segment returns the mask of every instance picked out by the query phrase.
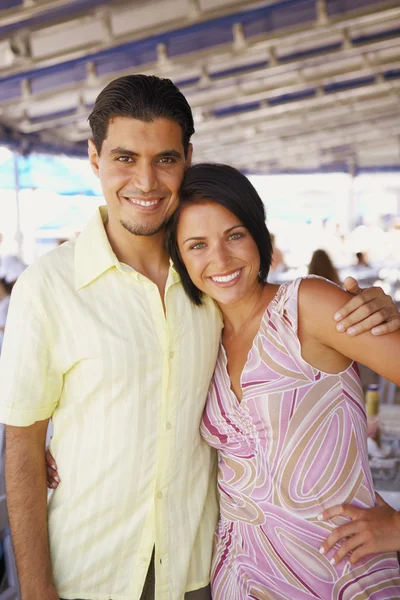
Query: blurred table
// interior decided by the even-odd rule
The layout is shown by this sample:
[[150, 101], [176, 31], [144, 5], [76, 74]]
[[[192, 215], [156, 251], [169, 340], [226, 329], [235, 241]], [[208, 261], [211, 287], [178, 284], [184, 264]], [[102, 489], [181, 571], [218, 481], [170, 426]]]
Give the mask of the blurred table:
[[386, 448], [391, 450], [390, 457], [387, 461], [388, 468], [385, 468], [383, 460], [382, 464], [382, 468], [376, 467], [380, 463], [372, 459], [370, 463], [376, 491], [396, 510], [400, 510], [400, 405], [390, 405], [380, 404], [379, 418], [381, 426], [381, 445], [382, 449]]

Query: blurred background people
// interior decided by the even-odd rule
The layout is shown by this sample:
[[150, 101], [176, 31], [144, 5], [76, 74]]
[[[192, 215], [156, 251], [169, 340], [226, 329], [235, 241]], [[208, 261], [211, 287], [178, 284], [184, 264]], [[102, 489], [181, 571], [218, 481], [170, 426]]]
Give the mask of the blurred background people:
[[364, 252], [357, 252], [356, 255], [356, 265], [357, 267], [361, 267], [370, 268], [370, 264], [369, 264], [366, 256]]
[[323, 277], [341, 286], [341, 282], [337, 271], [331, 259], [326, 251], [322, 249], [318, 249], [313, 253], [308, 269], [308, 274]]
[[8, 311], [11, 293], [14, 285], [20, 275], [27, 266], [16, 256], [5, 256], [0, 263], [0, 354], [2, 345], [3, 337]]
[[271, 237], [273, 252], [272, 256], [271, 271], [277, 273], [282, 272], [286, 270], [286, 265], [284, 260], [284, 256], [282, 252], [276, 245], [276, 238], [274, 234], [271, 234], [270, 237]]

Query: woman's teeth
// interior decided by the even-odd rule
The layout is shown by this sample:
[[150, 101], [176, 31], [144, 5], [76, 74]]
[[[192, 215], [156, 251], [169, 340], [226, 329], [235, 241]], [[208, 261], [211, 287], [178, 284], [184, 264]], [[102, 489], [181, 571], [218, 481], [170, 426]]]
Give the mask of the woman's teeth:
[[211, 277], [212, 280], [216, 282], [221, 283], [229, 282], [233, 280], [239, 276], [240, 272], [240, 270], [237, 271], [228, 275], [224, 276]]

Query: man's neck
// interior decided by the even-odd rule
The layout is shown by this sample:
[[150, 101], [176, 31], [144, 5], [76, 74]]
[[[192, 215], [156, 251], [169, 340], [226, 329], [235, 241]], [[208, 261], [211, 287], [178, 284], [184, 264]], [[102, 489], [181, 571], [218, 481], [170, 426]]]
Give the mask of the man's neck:
[[120, 262], [128, 265], [154, 282], [160, 288], [160, 292], [165, 286], [168, 273], [169, 263], [169, 258], [164, 246], [164, 238], [165, 234], [164, 230], [150, 236], [142, 236], [133, 234], [118, 224], [112, 224], [108, 221], [105, 225], [106, 232], [111, 246], [115, 254]]

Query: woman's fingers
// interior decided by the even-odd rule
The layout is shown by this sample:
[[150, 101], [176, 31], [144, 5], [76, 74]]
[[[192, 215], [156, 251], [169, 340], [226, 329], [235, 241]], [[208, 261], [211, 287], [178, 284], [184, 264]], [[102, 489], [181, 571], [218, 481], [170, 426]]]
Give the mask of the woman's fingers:
[[359, 527], [357, 521], [353, 521], [348, 523], [333, 530], [333, 531], [324, 542], [321, 546], [320, 551], [321, 554], [326, 554], [330, 550], [341, 540], [348, 537], [353, 536], [357, 533], [359, 533]]
[[325, 510], [319, 515], [318, 520], [322, 521], [326, 521], [331, 519], [335, 517], [346, 517], [350, 519], [355, 519], [358, 515], [360, 509], [352, 505], [348, 504], [341, 504], [332, 507]]
[[[351, 537], [342, 543], [340, 547], [333, 557], [331, 558], [330, 562], [333, 566], [337, 564], [344, 559], [351, 553], [358, 552], [363, 555], [361, 550], [365, 545], [365, 536], [361, 533], [360, 533]], [[349, 558], [349, 561], [352, 562], [353, 553]]]
[[51, 467], [55, 470], [57, 470], [57, 467], [56, 462], [48, 448], [45, 453], [45, 456], [46, 464]]
[[56, 489], [60, 482], [60, 478], [58, 474], [57, 467], [56, 463], [52, 455], [48, 449], [47, 449], [45, 453], [46, 468], [47, 476], [47, 487], [51, 489]]
[[51, 489], [55, 489], [59, 486], [60, 480], [57, 471], [52, 468], [48, 466], [46, 467], [47, 475], [47, 486]]

